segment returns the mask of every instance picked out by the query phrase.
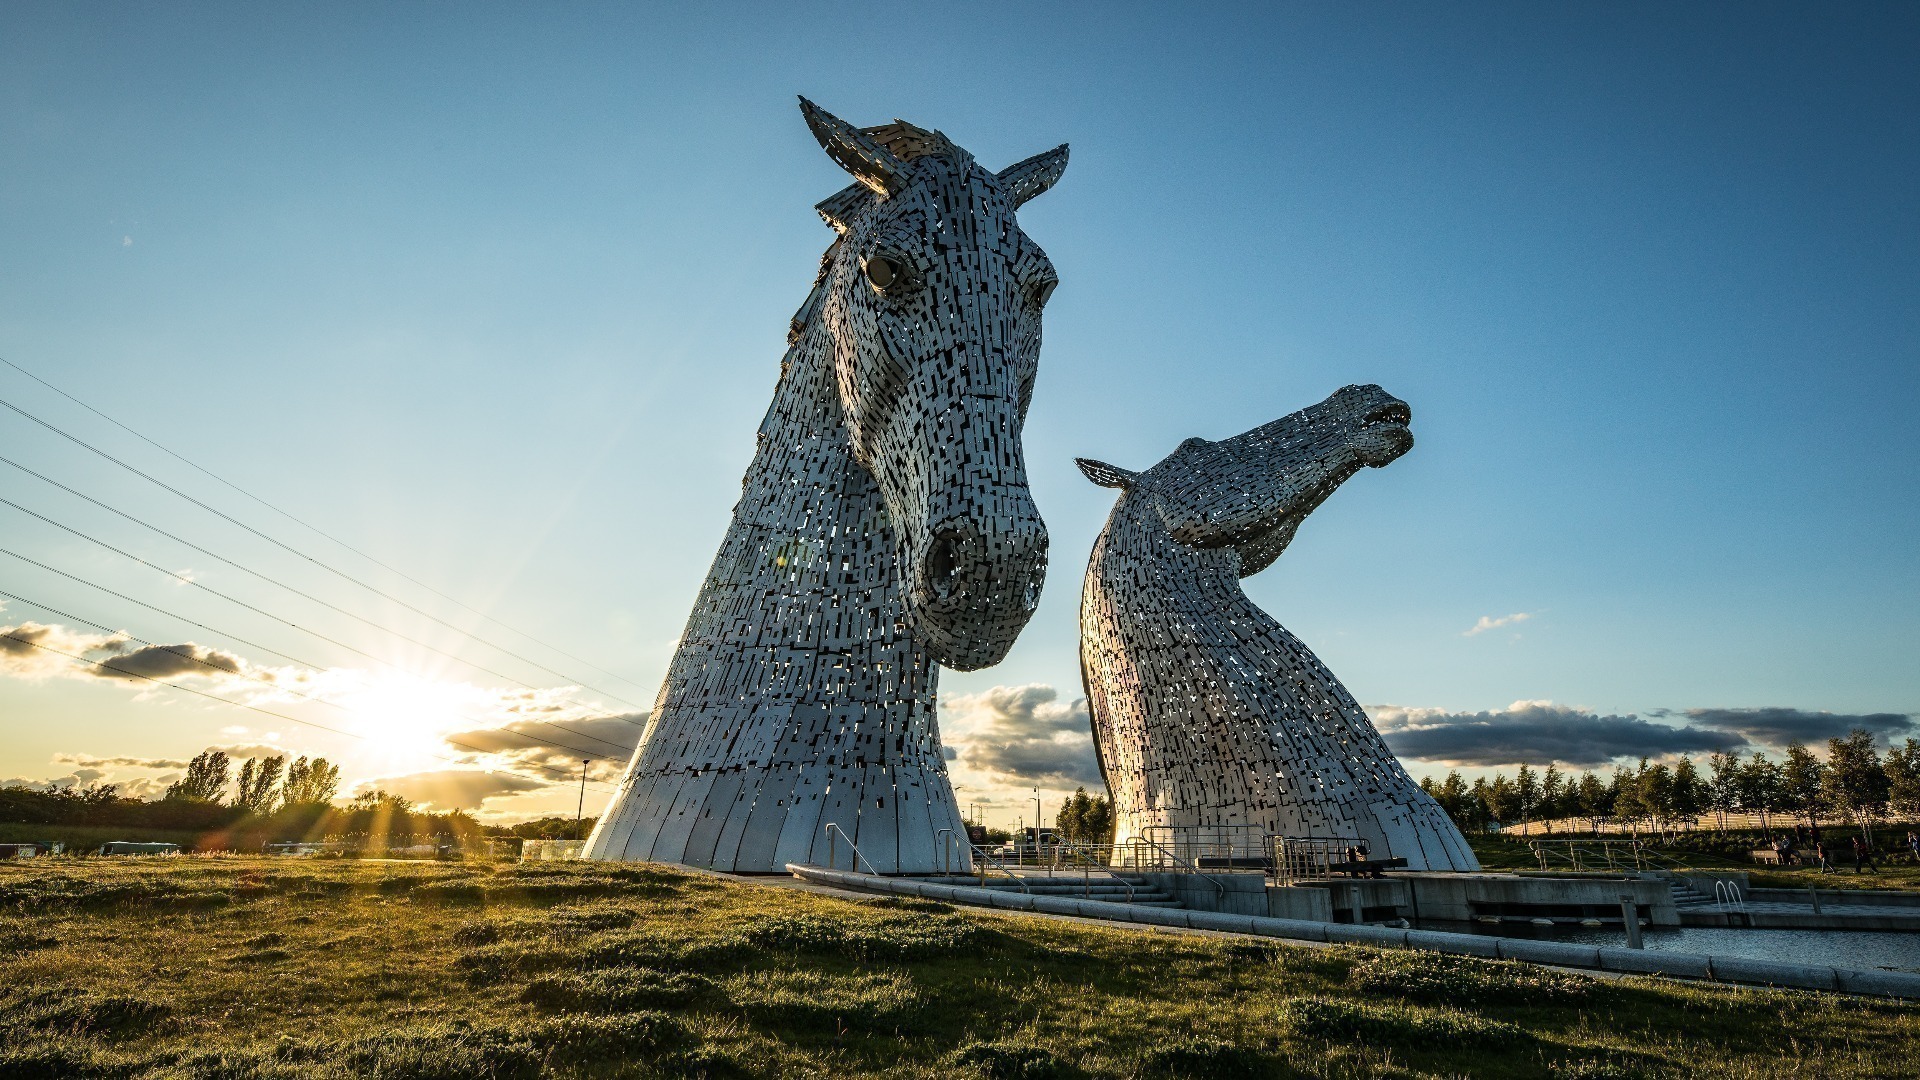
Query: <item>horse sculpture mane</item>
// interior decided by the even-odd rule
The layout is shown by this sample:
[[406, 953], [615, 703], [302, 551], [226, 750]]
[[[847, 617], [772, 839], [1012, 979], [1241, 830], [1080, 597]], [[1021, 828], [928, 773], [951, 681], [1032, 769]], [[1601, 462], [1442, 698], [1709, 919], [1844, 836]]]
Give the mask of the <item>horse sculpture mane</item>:
[[1100, 765], [1114, 796], [1117, 853], [1137, 837], [1164, 843], [1186, 829], [1244, 828], [1264, 836], [1365, 839], [1375, 857], [1405, 858], [1413, 869], [1479, 869], [1457, 828], [1396, 760], [1354, 698], [1309, 649], [1246, 596], [1238, 580], [1272, 564], [1306, 516], [1360, 468], [1384, 466], [1412, 446], [1407, 406], [1375, 386], [1344, 387], [1322, 403], [1226, 441], [1189, 440], [1155, 466], [1139, 474], [1082, 458], [1081, 469], [1096, 483], [1123, 490], [1091, 555], [1081, 606], [1081, 660]]
[[829, 824], [858, 846], [864, 870], [932, 871], [948, 834], [965, 837], [934, 718], [938, 664], [969, 670], [999, 662], [1032, 614], [1046, 569], [1047, 534], [1028, 491], [1020, 437], [1037, 367], [1041, 309], [1056, 280], [1044, 253], [1019, 228], [1014, 211], [1057, 181], [1067, 161], [1064, 145], [993, 174], [941, 134], [903, 123], [856, 129], [802, 99], [802, 112], [821, 146], [856, 182], [816, 207], [838, 233], [792, 326], [781, 373], [728, 533], [702, 587], [622, 786], [588, 840], [588, 857], [660, 860], [746, 872], [779, 872], [788, 862], [827, 862]]

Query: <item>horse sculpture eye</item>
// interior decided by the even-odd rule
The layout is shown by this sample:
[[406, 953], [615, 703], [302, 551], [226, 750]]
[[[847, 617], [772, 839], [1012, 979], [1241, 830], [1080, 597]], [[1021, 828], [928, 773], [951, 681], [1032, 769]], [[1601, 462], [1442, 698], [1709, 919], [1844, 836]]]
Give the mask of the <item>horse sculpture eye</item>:
[[865, 274], [872, 285], [882, 291], [886, 291], [904, 276], [901, 264], [890, 258], [882, 255], [874, 255], [867, 258], [864, 265]]

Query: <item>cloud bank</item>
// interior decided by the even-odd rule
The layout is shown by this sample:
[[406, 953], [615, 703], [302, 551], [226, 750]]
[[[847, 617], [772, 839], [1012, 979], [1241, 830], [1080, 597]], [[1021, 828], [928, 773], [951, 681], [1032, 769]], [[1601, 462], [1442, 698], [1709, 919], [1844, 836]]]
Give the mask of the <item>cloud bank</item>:
[[1555, 763], [1589, 769], [1620, 759], [1744, 749], [1748, 741], [1734, 733], [1654, 723], [1634, 715], [1606, 715], [1545, 701], [1519, 701], [1502, 710], [1466, 713], [1385, 705], [1367, 709], [1380, 733], [1397, 755], [1450, 766], [1496, 766]]
[[1014, 687], [995, 687], [977, 694], [956, 696], [941, 702], [940, 723], [956, 763], [1006, 786], [1062, 789], [1085, 785], [1097, 789], [1103, 785], [1093, 749], [1087, 704], [1083, 698], [1061, 704], [1057, 689], [1040, 683]]

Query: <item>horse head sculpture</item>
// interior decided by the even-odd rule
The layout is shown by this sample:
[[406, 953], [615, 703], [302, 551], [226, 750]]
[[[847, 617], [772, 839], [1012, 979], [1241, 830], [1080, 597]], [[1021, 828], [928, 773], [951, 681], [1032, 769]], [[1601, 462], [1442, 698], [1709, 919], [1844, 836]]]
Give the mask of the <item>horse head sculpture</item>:
[[1246, 597], [1239, 580], [1267, 567], [1285, 550], [1303, 520], [1360, 468], [1384, 466], [1411, 449], [1410, 408], [1375, 385], [1345, 387], [1318, 404], [1221, 442], [1190, 438], [1153, 467], [1137, 473], [1083, 458], [1078, 464], [1093, 482], [1123, 490], [1092, 553], [1081, 604], [1081, 661], [1098, 758], [1114, 797], [1118, 846], [1194, 837], [1256, 843], [1237, 854], [1264, 858], [1266, 837], [1317, 838], [1316, 843], [1364, 842], [1375, 854], [1420, 869], [1477, 869], [1475, 857], [1443, 810], [1411, 780], [1352, 695], [1303, 643]]
[[1042, 309], [1058, 280], [1044, 252], [1019, 228], [1015, 210], [1056, 183], [1067, 163], [1065, 145], [992, 173], [941, 134], [898, 121], [885, 127], [856, 129], [802, 98], [804, 116], [826, 152], [857, 180], [817, 208], [841, 236], [828, 253], [811, 304], [825, 329], [854, 459], [874, 476], [884, 495], [913, 631], [940, 664], [964, 671], [1002, 660], [1037, 605], [1046, 567], [1048, 536], [1029, 490], [1020, 437], [1037, 370]]
[[1165, 459], [1139, 474], [1089, 459], [1076, 459], [1083, 472], [1098, 485], [1125, 489], [1137, 499], [1148, 499], [1174, 540], [1184, 545], [1204, 549], [1232, 548], [1240, 557], [1240, 576], [1249, 576], [1267, 567], [1284, 551], [1301, 522], [1341, 484], [1364, 467], [1383, 467], [1412, 448], [1409, 406], [1375, 385], [1346, 386], [1317, 404], [1226, 440], [1188, 439]]
[[850, 845], [866, 868], [910, 873], [970, 864], [963, 822], [947, 771], [936, 718], [940, 667], [973, 670], [1002, 660], [1036, 607], [1046, 567], [1047, 535], [1029, 490], [1020, 438], [1037, 367], [1042, 309], [1057, 280], [1046, 257], [1018, 226], [1016, 209], [1054, 184], [1067, 163], [1065, 146], [991, 173], [943, 135], [904, 123], [857, 129], [801, 99], [802, 114], [822, 146], [856, 181], [816, 207], [837, 234], [791, 327], [774, 392], [727, 532], [694, 604], [641, 742], [586, 848], [591, 858], [663, 860], [747, 872], [776, 873], [791, 862], [832, 864]]

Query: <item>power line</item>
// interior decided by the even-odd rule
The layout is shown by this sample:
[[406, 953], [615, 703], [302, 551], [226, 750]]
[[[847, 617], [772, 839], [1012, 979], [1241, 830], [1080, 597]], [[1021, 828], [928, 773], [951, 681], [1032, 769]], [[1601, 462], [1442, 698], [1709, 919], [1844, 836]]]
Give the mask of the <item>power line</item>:
[[4, 399], [0, 399], [0, 404], [18, 415], [226, 521], [353, 584], [466, 637], [574, 684], [637, 708], [637, 704], [498, 645], [358, 579], [168, 484]]
[[[242, 702], [235, 701], [161, 679], [109, 667], [103, 663], [45, 645], [39, 642], [9, 633], [0, 636], [67, 659], [101, 669], [114, 675], [137, 678], [215, 701], [350, 738], [367, 741], [367, 737]], [[527, 761], [523, 764], [561, 776], [571, 782], [574, 774]], [[442, 755], [428, 754], [433, 757], [456, 764], [466, 764], [458, 759]], [[490, 753], [458, 743], [453, 744], [476, 753]], [[597, 789], [612, 792], [616, 789], [596, 784]], [[521, 775], [503, 767], [500, 771], [513, 775]]]
[[524, 632], [482, 610], [472, 607], [348, 543], [198, 464], [4, 357], [0, 361], [21, 374], [193, 469], [356, 555], [461, 608], [555, 653], [626, 683], [642, 691], [646, 690], [615, 673]]
[[[1, 546], [0, 553], [166, 616], [273, 655], [314, 671], [324, 670], [323, 666], [312, 661], [284, 653], [148, 603], [124, 595], [97, 583], [51, 566]], [[41, 603], [0, 591], [0, 595], [8, 596], [21, 602], [92, 627], [104, 633], [125, 633], [73, 615]], [[554, 728], [567, 734], [582, 736], [609, 746], [619, 748], [622, 753], [631, 754], [633, 748], [580, 731], [560, 727], [554, 721], [528, 720], [524, 721]], [[597, 719], [618, 719], [635, 726], [645, 726], [615, 714], [602, 714], [583, 718], [571, 722], [582, 723]], [[483, 722], [471, 717], [457, 716], [455, 718], [478, 724]], [[154, 644], [126, 633], [128, 638], [150, 646]], [[572, 750], [580, 749], [557, 742], [553, 744]], [[177, 653], [186, 658], [201, 661], [187, 654]], [[175, 647], [155, 646], [173, 652]], [[302, 693], [301, 695], [317, 701], [325, 701]]]
[[[0, 496], [0, 503], [26, 514], [121, 556], [163, 573], [177, 581], [195, 587], [366, 658], [395, 667], [399, 665], [321, 634], [214, 589], [189, 577], [167, 569], [70, 526]], [[431, 651], [479, 671], [536, 692], [541, 688], [460, 657], [456, 654], [390, 629], [356, 614], [267, 577], [181, 539], [183, 544], [251, 573], [300, 596], [420, 647]], [[585, 708], [593, 707], [566, 697], [567, 702]], [[138, 524], [147, 525], [130, 515], [124, 515]], [[145, 526], [168, 536], [173, 535], [151, 526]]]

